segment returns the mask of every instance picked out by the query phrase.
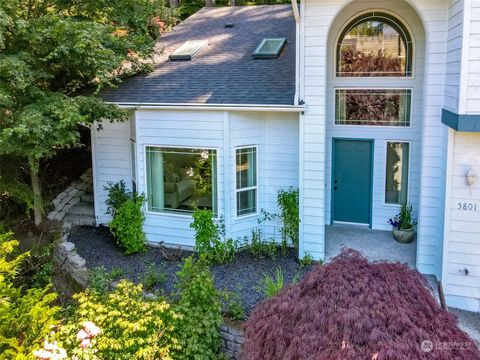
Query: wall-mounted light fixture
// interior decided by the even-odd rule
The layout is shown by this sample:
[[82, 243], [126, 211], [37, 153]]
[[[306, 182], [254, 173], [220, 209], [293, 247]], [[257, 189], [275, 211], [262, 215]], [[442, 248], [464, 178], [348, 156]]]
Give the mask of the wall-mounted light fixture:
[[473, 168], [471, 168], [467, 171], [466, 176], [466, 181], [469, 186], [471, 186], [475, 183], [477, 176]]

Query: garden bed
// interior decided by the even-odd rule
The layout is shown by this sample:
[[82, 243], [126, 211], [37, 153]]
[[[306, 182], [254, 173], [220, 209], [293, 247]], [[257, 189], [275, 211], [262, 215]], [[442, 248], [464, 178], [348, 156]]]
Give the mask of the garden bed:
[[[182, 264], [182, 259], [189, 256], [193, 252], [177, 249], [172, 249], [163, 247], [157, 248], [150, 248], [144, 253], [126, 256], [122, 252], [116, 245], [114, 239], [106, 227], [80, 227], [72, 230], [68, 241], [73, 242], [76, 246], [78, 255], [86, 259], [86, 264], [89, 269], [104, 267], [107, 271], [122, 270], [122, 278], [127, 278], [135, 282], [143, 282], [149, 267], [155, 264], [155, 269], [166, 273], [166, 280], [153, 288], [168, 296], [174, 292], [175, 275]], [[312, 267], [302, 267], [296, 259], [294, 251], [290, 250], [285, 258], [279, 256], [275, 259], [265, 258], [254, 258], [245, 252], [240, 252], [231, 263], [219, 265], [212, 265], [211, 269], [217, 289], [231, 291], [237, 294], [245, 310], [247, 317], [256, 305], [265, 299], [261, 286], [261, 281], [265, 274], [272, 276], [277, 268], [281, 268], [284, 278], [285, 284], [301, 279]]]

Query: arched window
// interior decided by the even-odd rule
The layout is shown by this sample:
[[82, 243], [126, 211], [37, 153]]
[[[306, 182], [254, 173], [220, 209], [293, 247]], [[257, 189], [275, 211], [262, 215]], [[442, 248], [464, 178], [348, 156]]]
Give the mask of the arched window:
[[412, 75], [412, 40], [410, 34], [402, 23], [389, 14], [378, 12], [371, 12], [360, 16], [349, 23], [341, 34], [337, 44], [337, 57], [336, 72], [338, 77], [408, 77]]

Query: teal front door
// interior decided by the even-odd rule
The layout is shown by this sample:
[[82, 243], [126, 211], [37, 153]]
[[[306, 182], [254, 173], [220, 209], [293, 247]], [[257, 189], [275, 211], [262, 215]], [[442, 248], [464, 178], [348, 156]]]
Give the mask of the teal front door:
[[333, 139], [332, 200], [333, 222], [337, 222], [367, 224], [371, 225], [372, 178], [372, 165], [373, 141], [367, 140], [355, 140]]

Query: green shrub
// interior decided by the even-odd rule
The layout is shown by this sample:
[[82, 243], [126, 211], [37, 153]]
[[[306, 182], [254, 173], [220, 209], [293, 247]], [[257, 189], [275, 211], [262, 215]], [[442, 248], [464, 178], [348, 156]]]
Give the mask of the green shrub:
[[309, 253], [305, 253], [303, 257], [303, 258], [300, 259], [299, 262], [302, 267], [306, 267], [312, 265], [314, 261], [312, 255]]
[[143, 225], [145, 218], [142, 209], [146, 201], [145, 196], [128, 191], [124, 182], [114, 183], [109, 182], [105, 188], [108, 192], [108, 197], [106, 201], [107, 209], [107, 213], [113, 217], [109, 227], [116, 239], [117, 243], [124, 251], [126, 255], [144, 251], [146, 248], [146, 238], [143, 229]]
[[182, 270], [177, 273], [177, 288], [179, 292], [179, 297], [178, 302], [174, 309], [181, 317], [176, 321], [175, 332], [175, 336], [179, 341], [181, 349], [175, 350], [173, 358], [177, 360], [205, 360], [218, 358], [221, 342], [219, 328], [222, 323], [222, 312], [219, 292], [216, 289], [208, 266], [204, 261], [198, 260], [194, 260], [192, 256], [185, 260]]
[[123, 203], [116, 212], [109, 226], [117, 241], [117, 243], [124, 251], [126, 255], [144, 251], [146, 248], [146, 238], [143, 229], [143, 225], [145, 217], [142, 208], [145, 202], [145, 197], [142, 195], [138, 195], [134, 194], [132, 199], [130, 199]]
[[107, 206], [107, 213], [113, 217], [118, 209], [127, 201], [132, 198], [132, 192], [127, 191], [125, 183], [122, 179], [119, 183], [108, 182], [108, 185], [103, 188], [108, 191], [108, 196], [105, 202]]
[[46, 336], [51, 332], [51, 328], [56, 325], [55, 314], [59, 311], [57, 307], [51, 306], [57, 295], [50, 291], [50, 285], [40, 288], [27, 289], [17, 285], [18, 274], [21, 264], [28, 258], [29, 252], [16, 257], [15, 252], [18, 247], [18, 242], [11, 239], [12, 233], [0, 234], [0, 359], [24, 359], [32, 357], [32, 351], [41, 347]]
[[110, 272], [108, 272], [102, 265], [101, 267], [97, 267], [90, 270], [88, 284], [90, 289], [92, 289], [100, 293], [105, 293], [111, 289], [111, 283], [119, 278], [123, 275], [123, 270], [119, 269], [115, 269]]
[[284, 277], [281, 268], [277, 268], [275, 271], [274, 277], [264, 273], [261, 288], [264, 294], [268, 299], [278, 294], [284, 285]]
[[54, 267], [53, 260], [53, 242], [46, 245], [33, 245], [29, 253], [29, 255], [24, 258], [20, 266], [16, 279], [16, 283], [28, 288], [34, 287], [41, 288], [50, 285]]
[[262, 258], [266, 257], [268, 258], [275, 259], [277, 255], [278, 251], [278, 244], [273, 241], [262, 241], [262, 234], [260, 229], [253, 229], [251, 239], [249, 243], [248, 238], [245, 239], [245, 243], [243, 247], [245, 249], [249, 252], [252, 257], [257, 258]]
[[158, 269], [156, 264], [152, 262], [146, 265], [145, 271], [141, 282], [144, 286], [145, 290], [150, 291], [157, 285], [164, 283], [167, 279], [167, 275], [163, 268], [162, 269]]
[[299, 190], [295, 188], [291, 187], [287, 190], [279, 190], [277, 196], [277, 201], [280, 212], [279, 216], [282, 223], [282, 243], [286, 243], [287, 239], [291, 241], [297, 251], [298, 251], [299, 237], [299, 226], [300, 222], [299, 213]]
[[195, 230], [195, 248], [198, 253], [199, 257], [210, 263], [225, 263], [233, 260], [237, 252], [237, 243], [231, 239], [225, 239], [225, 231], [223, 221], [215, 222], [213, 211], [207, 210], [194, 209], [193, 217], [193, 221], [190, 225], [191, 228]]
[[[136, 285], [126, 280], [122, 280], [113, 292], [105, 294], [89, 289], [84, 292], [74, 296], [78, 303], [78, 306], [59, 335], [70, 356], [75, 356], [79, 359], [103, 359], [107, 360], [138, 359], [173, 359], [172, 351], [178, 350], [178, 343], [173, 335], [175, 322], [178, 321], [178, 317], [167, 302], [161, 301], [150, 301], [143, 298], [141, 285]], [[93, 322], [101, 330], [87, 345], [83, 350], [77, 336], [87, 322]]]
[[237, 293], [228, 291], [223, 291], [222, 294], [224, 305], [224, 312], [226, 316], [233, 320], [245, 320], [246, 316], [244, 307], [242, 301], [240, 297]]

